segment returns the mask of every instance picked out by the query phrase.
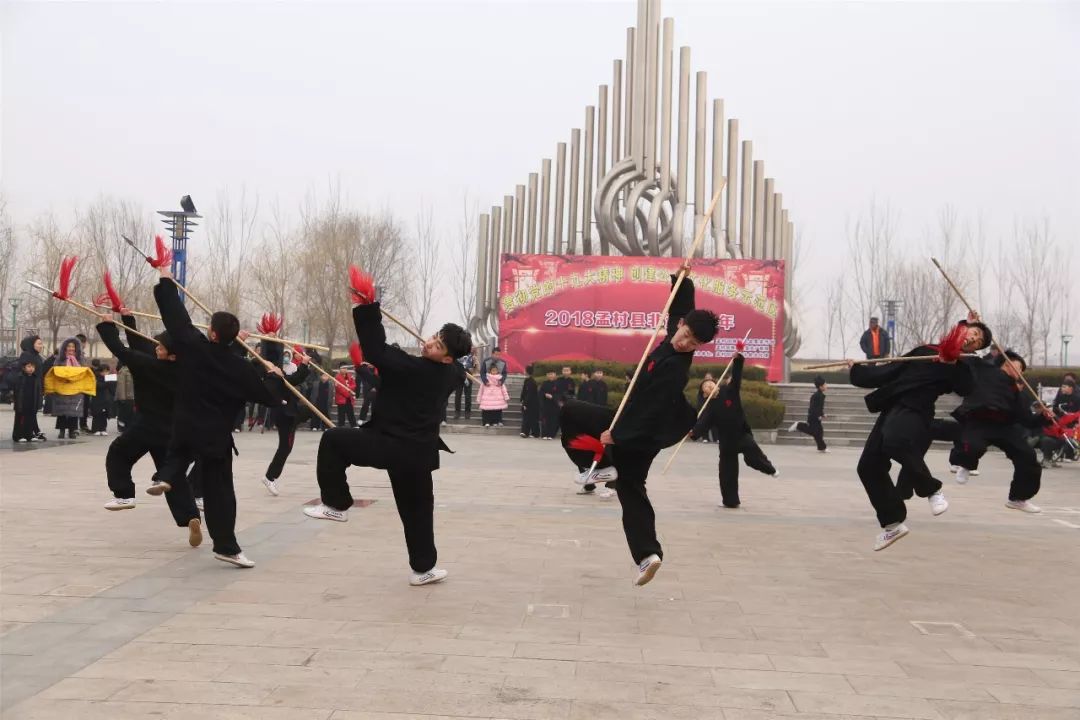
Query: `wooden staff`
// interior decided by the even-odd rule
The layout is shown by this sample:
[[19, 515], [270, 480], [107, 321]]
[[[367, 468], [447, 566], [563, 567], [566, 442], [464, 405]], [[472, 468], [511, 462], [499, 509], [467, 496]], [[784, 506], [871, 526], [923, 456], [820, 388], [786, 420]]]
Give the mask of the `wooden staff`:
[[[37, 289], [47, 293], [58, 299], [99, 318], [100, 321], [105, 322], [109, 320], [106, 314], [97, 312], [92, 308], [70, 298], [58, 298], [53, 291], [42, 285], [32, 280], [27, 280], [28, 284]], [[136, 330], [124, 326], [126, 331], [160, 346], [159, 341], [152, 337]]]
[[[285, 345], [296, 345], [325, 352], [329, 352], [330, 348], [312, 343], [308, 343], [275, 337], [256, 333], [249, 333], [249, 337]], [[160, 315], [132, 310], [128, 309], [129, 314], [147, 319], [161, 320]], [[208, 329], [208, 325], [192, 322], [193, 325], [202, 329]]]
[[[708, 223], [703, 221], [684, 260], [684, 264], [679, 270], [674, 284], [667, 298], [654, 331], [645, 347], [639, 362], [622, 398], [607, 432], [612, 431], [625, 408], [632, 391], [635, 386], [645, 362], [661, 330], [666, 325], [666, 317], [673, 301], [683, 281], [688, 273], [687, 266], [690, 260], [696, 253], [703, 240]], [[719, 201], [726, 179], [722, 179], [719, 187], [703, 217], [707, 218], [711, 217], [715, 208]], [[598, 460], [595, 458], [589, 470], [590, 475], [595, 470]]]
[[[294, 395], [297, 399], [330, 428], [337, 426], [325, 415], [305, 396], [299, 390], [282, 377], [284, 387]], [[260, 355], [244, 341], [236, 338], [240, 345], [269, 372], [279, 369]], [[170, 275], [162, 275], [169, 278], [195, 305], [201, 308], [209, 315], [213, 314], [184, 287]]]
[[305, 363], [320, 373], [334, 382], [337, 386], [351, 395], [354, 393], [354, 390], [343, 383], [320, 366], [312, 361], [306, 354], [300, 354], [304, 359]]
[[[408, 326], [402, 321], [387, 311], [380, 305], [380, 310], [381, 314], [389, 319], [396, 324], [407, 333], [422, 343], [427, 341], [420, 334]], [[478, 385], [482, 384], [479, 378], [466, 371], [465, 372], [467, 378]], [[358, 291], [350, 286], [349, 291], [360, 296], [367, 298], [367, 295]]]
[[[931, 361], [938, 361], [938, 355], [927, 355], [923, 356], [906, 356], [857, 360], [850, 361], [852, 365], [875, 364], [902, 362]], [[832, 368], [837, 367], [846, 367], [849, 361], [845, 360], [835, 362], [804, 367], [803, 370], [815, 370]], [[957, 356], [960, 358], [969, 358], [978, 357], [976, 354], [968, 353]]]
[[[714, 382], [714, 387], [698, 412], [697, 418], [700, 419], [708, 405], [718, 393], [721, 384], [726, 377], [731, 368], [735, 358], [739, 351], [732, 356], [719, 379]], [[670, 467], [681, 448], [691, 434], [687, 433], [680, 441], [665, 465], [661, 474], [665, 475]], [[752, 330], [748, 330], [742, 341], [744, 344]]]

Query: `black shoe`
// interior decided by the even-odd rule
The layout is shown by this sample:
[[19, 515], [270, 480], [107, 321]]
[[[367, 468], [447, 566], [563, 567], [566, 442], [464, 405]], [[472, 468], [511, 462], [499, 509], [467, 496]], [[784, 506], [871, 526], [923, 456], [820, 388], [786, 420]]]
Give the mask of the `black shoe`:
[[79, 433], [73, 430], [69, 430], [69, 439], [74, 439], [78, 437]]
[[65, 439], [65, 429], [60, 429], [58, 435], [58, 439]]

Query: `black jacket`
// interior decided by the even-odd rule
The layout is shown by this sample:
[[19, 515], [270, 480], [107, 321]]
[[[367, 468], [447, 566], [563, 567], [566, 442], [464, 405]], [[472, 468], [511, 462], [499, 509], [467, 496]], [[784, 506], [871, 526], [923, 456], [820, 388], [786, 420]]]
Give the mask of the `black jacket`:
[[737, 437], [751, 431], [741, 403], [741, 384], [744, 362], [744, 356], [740, 353], [733, 359], [731, 371], [731, 381], [718, 389], [715, 396], [698, 420], [693, 432], [694, 437], [705, 437], [709, 428], [713, 428], [721, 439]]
[[[865, 396], [865, 402], [870, 413], [884, 412], [896, 406], [906, 407], [932, 419], [937, 398], [952, 392], [966, 397], [974, 390], [974, 384], [971, 368], [967, 362], [948, 364], [932, 361], [915, 361], [890, 363], [876, 366], [868, 364], [853, 365], [850, 372], [851, 385], [866, 388], [877, 388]], [[923, 345], [913, 349], [904, 356], [930, 356], [938, 354], [935, 346]]]
[[657, 450], [677, 443], [695, 426], [696, 413], [685, 398], [683, 392], [688, 380], [694, 353], [677, 353], [671, 343], [680, 320], [694, 308], [694, 286], [688, 277], [682, 283], [669, 309], [667, 336], [648, 356], [623, 412], [611, 433], [616, 445], [635, 445], [642, 449]]
[[527, 376], [524, 381], [522, 387], [519, 400], [523, 407], [529, 407], [538, 409], [539, 393], [538, 385], [533, 377]]
[[1056, 415], [1061, 416], [1080, 411], [1080, 394], [1075, 387], [1070, 395], [1066, 395], [1059, 390], [1055, 397], [1052, 405], [1052, 409]]
[[28, 362], [33, 363], [35, 370], [35, 376], [40, 379], [43, 375], [42, 368], [45, 359], [33, 348], [37, 336], [28, 336], [20, 341], [20, 353], [17, 363], [18, 371], [22, 373], [22, 367]]
[[378, 302], [353, 308], [353, 319], [359, 343], [365, 359], [378, 369], [380, 381], [379, 398], [367, 427], [385, 435], [415, 444], [418, 448], [412, 459], [419, 462], [427, 469], [436, 469], [439, 463], [438, 450], [447, 448], [439, 438], [439, 429], [449, 395], [463, 383], [464, 371], [458, 362], [442, 363], [410, 355], [399, 348], [387, 346], [380, 306]]
[[607, 406], [608, 387], [603, 380], [595, 379], [591, 379], [582, 383], [578, 390], [577, 399], [582, 401], [601, 406]]
[[[539, 400], [542, 407], [549, 407], [557, 403], [560, 400], [558, 392], [557, 381], [553, 380], [546, 380], [540, 384], [538, 392], [539, 396]], [[550, 399], [546, 395], [551, 395]]]
[[888, 356], [891, 348], [891, 339], [888, 333], [884, 328], [879, 326], [879, 346], [880, 354], [875, 356], [872, 352], [873, 347], [871, 331], [866, 329], [860, 339], [860, 347], [868, 359]]
[[239, 355], [239, 346], [233, 347], [211, 342], [194, 327], [174, 284], [164, 277], [154, 288], [154, 296], [177, 357], [177, 389], [173, 419], [172, 443], [176, 446], [193, 448], [197, 453], [209, 456], [224, 456], [233, 449], [232, 430], [236, 419], [248, 401], [271, 406], [278, 404], [285, 393], [279, 378], [254, 365]]
[[28, 375], [21, 371], [21, 367], [11, 381], [14, 413], [25, 415], [34, 414], [41, 409], [43, 397], [41, 383], [35, 374]]
[[355, 369], [357, 380], [355, 393], [357, 398], [366, 398], [377, 392], [380, 384], [379, 377], [368, 365], [363, 365]]
[[808, 411], [808, 422], [812, 423], [819, 420], [825, 415], [825, 393], [819, 389], [811, 396]]
[[[99, 323], [95, 329], [110, 352], [131, 371], [134, 388], [134, 400], [137, 417], [165, 435], [171, 431], [175, 396], [178, 385], [177, 362], [157, 359], [153, 343], [132, 333], [127, 333], [129, 346], [125, 346], [121, 341], [118, 326], [114, 323]], [[123, 316], [122, 321], [125, 326], [138, 330], [134, 316]]]
[[558, 376], [555, 381], [556, 391], [556, 398], [561, 402], [570, 399], [574, 399], [576, 394], [576, 384], [572, 377]]

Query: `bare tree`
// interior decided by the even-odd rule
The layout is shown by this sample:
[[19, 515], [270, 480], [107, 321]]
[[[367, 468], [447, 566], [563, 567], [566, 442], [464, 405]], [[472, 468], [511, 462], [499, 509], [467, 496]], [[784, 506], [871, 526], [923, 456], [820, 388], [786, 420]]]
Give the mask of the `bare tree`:
[[[966, 263], [967, 251], [955, 208], [947, 204], [938, 212], [937, 237], [929, 242], [929, 249], [948, 271], [951, 278], [966, 295], [969, 278]], [[946, 282], [940, 280], [931, 286], [936, 292], [931, 291], [938, 304], [931, 312], [938, 320], [937, 327], [930, 326], [932, 334], [925, 337], [925, 341], [937, 335], [946, 328], [952, 326], [966, 311], [957, 295]], [[928, 264], [925, 268], [927, 274], [936, 273]]]
[[[39, 217], [28, 226], [28, 233], [31, 250], [28, 260], [29, 278], [37, 280], [49, 288], [57, 283], [61, 262], [64, 256], [79, 255], [83, 248], [73, 234], [59, 226], [54, 215], [50, 212]], [[51, 343], [46, 350], [56, 347], [61, 327], [72, 326], [85, 331], [85, 319], [77, 316], [77, 312], [69, 304], [53, 299], [41, 292], [33, 292], [29, 317], [47, 327]], [[86, 276], [82, 263], [77, 263], [72, 279], [72, 288], [79, 293], [80, 281]]]
[[826, 289], [825, 299], [826, 305], [825, 320], [823, 331], [826, 347], [826, 360], [832, 357], [833, 340], [838, 333], [841, 339], [840, 346], [840, 356], [844, 356], [846, 351], [844, 340], [844, 331], [842, 325], [844, 314], [844, 306], [847, 302], [845, 295], [845, 281], [843, 272], [841, 270]]
[[889, 205], [881, 206], [872, 199], [867, 211], [848, 224], [847, 232], [848, 242], [849, 269], [853, 286], [850, 293], [859, 316], [858, 322], [861, 326], [875, 311], [883, 300], [892, 298], [894, 291], [891, 273], [897, 261], [897, 252], [894, 246], [897, 220]]
[[440, 240], [438, 234], [434, 232], [432, 209], [422, 203], [415, 219], [415, 233], [412, 244], [411, 272], [408, 277], [411, 291], [405, 299], [409, 317], [416, 331], [423, 335], [430, 313], [439, 275]]
[[[5, 196], [0, 192], [0, 313], [5, 312], [10, 297], [18, 293], [11, 286], [13, 270], [18, 260], [18, 240], [12, 219], [7, 210], [7, 202]], [[16, 328], [11, 328], [14, 333]]]
[[301, 320], [301, 310], [292, 307], [292, 297], [299, 278], [296, 263], [299, 254], [296, 239], [297, 231], [288, 226], [276, 202], [271, 209], [271, 220], [264, 226], [260, 243], [254, 250], [251, 265], [251, 286], [253, 303], [264, 312], [277, 312], [282, 314], [286, 321], [293, 320], [293, 334], [297, 333], [297, 325]]
[[200, 274], [197, 284], [189, 279], [189, 285], [197, 289], [201, 299], [213, 309], [226, 309], [242, 317], [249, 260], [255, 245], [259, 206], [258, 194], [249, 199], [246, 189], [242, 187], [238, 198], [234, 200], [227, 188], [219, 192], [215, 207], [207, 213], [206, 226], [207, 249], [203, 262], [206, 272]]
[[130, 201], [103, 197], [84, 211], [76, 210], [76, 223], [75, 232], [87, 249], [84, 271], [85, 285], [79, 296], [87, 303], [103, 290], [102, 277], [104, 271], [109, 270], [114, 286], [129, 308], [148, 308], [151, 301], [151, 290], [155, 277], [143, 258], [125, 243], [122, 236], [126, 236], [147, 246], [154, 229], [152, 219], [147, 213]]
[[1020, 337], [1027, 356], [1034, 364], [1037, 341], [1041, 340], [1046, 354], [1046, 339], [1053, 324], [1055, 302], [1051, 295], [1051, 278], [1055, 275], [1054, 266], [1058, 261], [1056, 249], [1049, 230], [1049, 220], [1045, 218], [1041, 223], [1030, 221], [1015, 227], [1010, 277], [1019, 295]]
[[478, 203], [470, 201], [467, 192], [463, 197], [462, 215], [455, 246], [452, 250], [452, 259], [455, 279], [454, 292], [463, 326], [467, 326], [475, 310], [477, 287], [477, 255], [478, 240], [476, 219], [478, 211]]

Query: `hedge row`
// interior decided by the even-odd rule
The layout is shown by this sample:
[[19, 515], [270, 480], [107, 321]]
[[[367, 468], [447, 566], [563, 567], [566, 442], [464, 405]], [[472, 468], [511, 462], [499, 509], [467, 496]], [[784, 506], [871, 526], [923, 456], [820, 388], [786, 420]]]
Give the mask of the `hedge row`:
[[[782, 402], [753, 393], [744, 392], [741, 397], [744, 410], [749, 424], [753, 429], [775, 429], [781, 424], [787, 407]], [[609, 407], [616, 409], [623, 396], [623, 391], [609, 392], [608, 401]], [[697, 392], [696, 388], [686, 391], [687, 399], [691, 405], [696, 407]]]
[[[1039, 384], [1046, 386], [1055, 386], [1059, 385], [1065, 372], [1072, 372], [1080, 376], [1080, 370], [1073, 368], [1051, 367], [1032, 367], [1025, 372], [1025, 376], [1032, 385]], [[846, 368], [841, 370], [819, 371], [791, 371], [790, 381], [794, 383], [812, 383], [815, 377], [820, 376], [824, 378], [828, 384], [850, 384], [850, 376]]]

